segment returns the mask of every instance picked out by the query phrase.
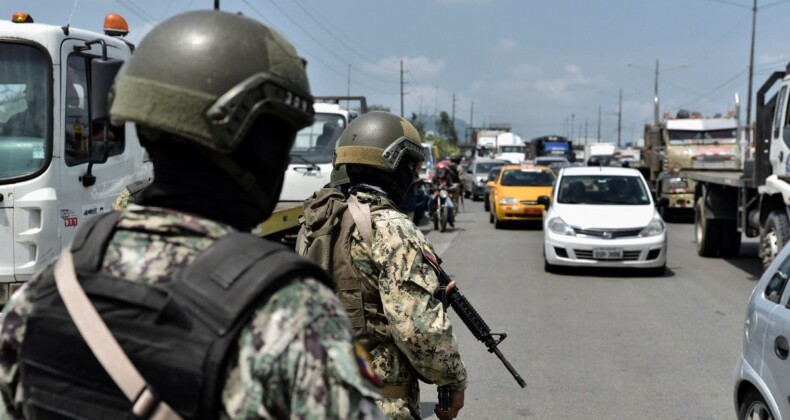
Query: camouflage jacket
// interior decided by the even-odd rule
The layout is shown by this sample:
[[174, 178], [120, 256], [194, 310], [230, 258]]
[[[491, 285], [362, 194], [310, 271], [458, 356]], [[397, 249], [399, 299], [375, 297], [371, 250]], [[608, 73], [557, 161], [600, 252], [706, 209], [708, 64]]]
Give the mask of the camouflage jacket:
[[[363, 275], [378, 282], [382, 304], [388, 321], [393, 340], [371, 349], [372, 363], [375, 373], [387, 384], [412, 384], [412, 392], [406, 403], [413, 412], [419, 412], [419, 391], [417, 379], [455, 390], [465, 390], [467, 376], [447, 312], [440, 301], [434, 297], [439, 287], [438, 277], [433, 268], [424, 260], [422, 249], [427, 240], [419, 229], [402, 213], [395, 208], [371, 211], [373, 227], [373, 243], [365, 243], [356, 228], [352, 234], [351, 259]], [[398, 411], [402, 412], [399, 407], [389, 407], [397, 401], [385, 401], [382, 406], [388, 415]], [[374, 194], [359, 192], [355, 194], [362, 203], [375, 199]]]
[[[313, 279], [305, 279], [281, 288], [265, 303], [254, 312], [238, 337], [238, 355], [233, 355], [222, 393], [222, 418], [382, 418], [375, 403], [378, 393], [360, 371], [360, 364], [355, 352], [345, 311], [331, 290]], [[130, 205], [120, 220], [115, 234], [104, 257], [103, 270], [107, 273], [134, 281], [153, 283], [161, 282], [185, 267], [218, 238], [233, 230], [227, 225], [170, 210]], [[21, 415], [22, 389], [17, 361], [25, 333], [25, 322], [32, 309], [31, 299], [35, 297], [37, 276], [13, 295], [0, 316], [0, 418], [12, 418]]]

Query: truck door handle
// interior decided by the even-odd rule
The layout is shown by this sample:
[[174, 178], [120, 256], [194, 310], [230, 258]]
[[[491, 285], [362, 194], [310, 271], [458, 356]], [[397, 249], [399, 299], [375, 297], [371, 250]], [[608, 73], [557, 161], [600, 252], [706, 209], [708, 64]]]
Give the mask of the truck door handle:
[[781, 335], [776, 338], [775, 343], [775, 353], [780, 360], [786, 360], [790, 351], [790, 345], [786, 337]]

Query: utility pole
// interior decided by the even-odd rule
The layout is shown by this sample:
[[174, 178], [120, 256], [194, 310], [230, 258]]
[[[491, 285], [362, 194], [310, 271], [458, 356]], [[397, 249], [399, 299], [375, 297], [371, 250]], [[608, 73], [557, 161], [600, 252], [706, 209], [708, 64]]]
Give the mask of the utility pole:
[[404, 87], [403, 74], [403, 60], [400, 60], [400, 116], [403, 117], [404, 115], [404, 92], [403, 85]]
[[[351, 66], [349, 63], [348, 67], [348, 71], [347, 90], [347, 96], [351, 97], [350, 93], [351, 77]], [[349, 109], [350, 103], [351, 102], [347, 100], [346, 105], [346, 109]]]
[[600, 142], [601, 140], [601, 107], [599, 104], [598, 111], [598, 115], [597, 134], [597, 141]]
[[[474, 102], [472, 99], [471, 103], [470, 112], [470, 121], [469, 125], [471, 127], [469, 128], [474, 127], [473, 119], [474, 113]], [[470, 139], [468, 132], [467, 135], [466, 139], [467, 143], [471, 142]]]
[[214, 3], [214, 10], [219, 11], [220, 9], [220, 0], [215, 0]]
[[619, 149], [621, 142], [621, 128], [622, 106], [622, 89], [620, 89], [619, 94], [618, 118], [618, 123], [617, 130], [618, 134], [617, 139], [617, 146]]
[[573, 139], [574, 137], [574, 122], [575, 114], [572, 113], [571, 115], [570, 130], [570, 139]]
[[457, 136], [455, 132], [454, 121], [455, 119], [454, 114], [455, 116], [456, 102], [456, 96], [457, 95], [453, 94], [452, 105], [452, 114], [450, 124], [451, 129], [450, 136], [451, 134], [451, 139], [450, 139], [452, 144], [455, 145], [457, 144]]
[[748, 84], [748, 89], [746, 119], [746, 138], [750, 145], [752, 144], [751, 125], [752, 88], [753, 76], [755, 42], [756, 24], [757, 0], [754, 0], [752, 10], [752, 30], [751, 39], [750, 58]]
[[437, 84], [435, 87], [436, 88], [435, 93], [435, 99], [434, 120], [434, 132], [438, 134], [438, 124], [437, 126], [438, 120], [438, 96], [439, 88]]
[[586, 116], [585, 119], [584, 132], [585, 144], [587, 143], [588, 135], [588, 119]]

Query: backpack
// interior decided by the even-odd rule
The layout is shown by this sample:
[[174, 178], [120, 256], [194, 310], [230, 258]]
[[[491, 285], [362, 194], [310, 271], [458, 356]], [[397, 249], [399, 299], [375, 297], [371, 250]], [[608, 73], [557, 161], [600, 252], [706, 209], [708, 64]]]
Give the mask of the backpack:
[[[281, 287], [300, 277], [313, 277], [332, 288], [332, 283], [321, 268], [297, 256], [292, 250], [249, 234], [231, 233], [219, 239], [169, 282], [154, 285], [122, 280], [101, 271], [102, 261], [120, 214], [112, 212], [92, 218], [76, 235], [71, 251], [80, 285], [126, 354], [145, 380], [148, 390], [184, 418], [211, 419], [218, 417], [228, 364], [235, 354], [237, 337], [253, 311]], [[36, 286], [35, 304], [28, 319], [19, 364], [25, 398], [24, 406], [26, 418], [133, 419], [132, 405], [93, 354], [70, 317], [56, 286], [53, 270], [52, 265], [45, 270]]]

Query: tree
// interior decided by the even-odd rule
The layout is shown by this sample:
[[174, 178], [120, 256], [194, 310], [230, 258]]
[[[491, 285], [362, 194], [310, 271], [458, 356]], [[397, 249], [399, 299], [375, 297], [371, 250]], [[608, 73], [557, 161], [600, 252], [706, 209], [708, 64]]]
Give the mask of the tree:
[[430, 134], [425, 137], [424, 141], [433, 143], [433, 145], [437, 147], [439, 151], [439, 159], [447, 157], [455, 153], [459, 153], [460, 149], [452, 144], [446, 139], [442, 137]]
[[425, 122], [422, 114], [418, 116], [416, 113], [412, 113], [410, 120], [410, 121], [417, 130], [421, 138], [425, 138]]
[[453, 123], [450, 118], [449, 114], [445, 111], [442, 111], [439, 116], [439, 120], [437, 123], [437, 129], [439, 134], [446, 138], [450, 140], [453, 145], [457, 144], [458, 140], [458, 136]]
[[389, 107], [379, 104], [373, 104], [369, 106], [368, 107], [368, 111], [382, 111], [391, 112]]

